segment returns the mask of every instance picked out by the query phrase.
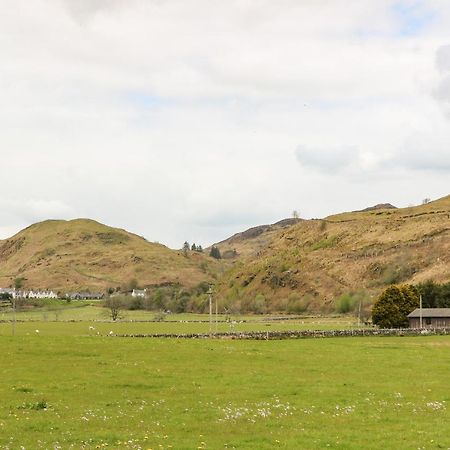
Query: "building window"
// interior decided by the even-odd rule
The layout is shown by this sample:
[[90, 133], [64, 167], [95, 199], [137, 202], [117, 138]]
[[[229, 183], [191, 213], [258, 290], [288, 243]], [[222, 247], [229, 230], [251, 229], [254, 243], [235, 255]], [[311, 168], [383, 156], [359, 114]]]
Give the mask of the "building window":
[[431, 325], [432, 321], [431, 318], [426, 318], [425, 321], [426, 325]]

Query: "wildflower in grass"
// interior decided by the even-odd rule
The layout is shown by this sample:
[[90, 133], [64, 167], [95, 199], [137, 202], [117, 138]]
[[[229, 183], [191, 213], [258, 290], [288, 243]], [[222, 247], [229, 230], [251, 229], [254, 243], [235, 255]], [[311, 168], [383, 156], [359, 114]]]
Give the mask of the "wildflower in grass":
[[438, 410], [445, 409], [445, 405], [444, 402], [434, 401], [432, 402], [427, 402], [426, 405], [429, 409], [436, 411]]

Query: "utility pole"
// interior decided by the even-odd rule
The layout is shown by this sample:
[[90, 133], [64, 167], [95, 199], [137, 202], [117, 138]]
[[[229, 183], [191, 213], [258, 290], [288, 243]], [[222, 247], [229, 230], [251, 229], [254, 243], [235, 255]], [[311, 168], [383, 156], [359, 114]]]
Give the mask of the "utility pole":
[[212, 288], [211, 284], [208, 291], [209, 305], [209, 332], [211, 338], [212, 332]]
[[361, 298], [359, 302], [358, 319], [358, 328], [360, 328], [361, 324], [361, 308], [362, 300]]
[[215, 332], [217, 335], [218, 331], [218, 299], [216, 295], [215, 304]]
[[13, 311], [13, 315], [12, 332], [12, 336], [15, 336], [16, 317], [16, 304], [15, 293], [12, 298]]
[[420, 301], [420, 328], [424, 327], [423, 326], [423, 322], [422, 307], [422, 296], [421, 293], [419, 297]]

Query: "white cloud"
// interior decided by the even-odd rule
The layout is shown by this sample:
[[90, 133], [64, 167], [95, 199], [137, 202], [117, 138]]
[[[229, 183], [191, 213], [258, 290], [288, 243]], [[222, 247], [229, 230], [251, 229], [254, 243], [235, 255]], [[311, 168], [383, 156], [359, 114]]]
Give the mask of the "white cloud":
[[404, 146], [389, 163], [408, 169], [433, 173], [435, 174], [440, 172], [450, 174], [450, 131], [445, 131], [440, 134], [435, 134], [431, 135], [425, 134], [417, 134], [412, 136], [406, 141]]
[[[431, 0], [403, 11], [398, 2], [387, 0], [316, 1], [196, 0], [113, 0], [6, 0], [2, 3], [0, 53], [0, 159], [2, 167], [2, 218], [0, 232], [51, 216], [66, 217], [89, 216], [177, 247], [186, 239], [207, 245], [245, 227], [282, 218], [295, 209], [311, 217], [386, 201], [407, 204], [421, 198], [448, 194], [448, 182], [442, 169], [448, 161], [445, 111], [449, 104], [448, 35], [450, 13], [447, 1]], [[425, 186], [418, 186], [412, 173], [426, 166]], [[403, 190], [394, 189], [389, 177], [398, 180], [400, 170]], [[427, 146], [428, 136], [434, 136], [433, 147]], [[424, 159], [425, 150], [433, 156]]]
[[327, 173], [338, 173], [344, 170], [349, 170], [353, 167], [359, 168], [360, 162], [360, 158], [359, 153], [356, 147], [324, 148], [316, 148], [299, 145], [296, 150], [296, 156], [302, 166], [315, 169]]

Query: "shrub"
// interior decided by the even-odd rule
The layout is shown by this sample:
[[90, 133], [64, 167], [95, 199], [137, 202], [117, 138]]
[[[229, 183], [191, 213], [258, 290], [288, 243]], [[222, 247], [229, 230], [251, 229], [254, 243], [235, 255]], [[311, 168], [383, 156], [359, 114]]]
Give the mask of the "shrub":
[[267, 304], [265, 296], [259, 292], [253, 299], [248, 297], [241, 300], [241, 312], [251, 312], [257, 314], [263, 314], [267, 312]]
[[336, 312], [344, 314], [349, 312], [354, 311], [356, 305], [357, 299], [349, 293], [348, 293], [341, 295], [336, 301], [335, 308]]
[[313, 298], [309, 294], [302, 297], [295, 293], [291, 293], [288, 298], [286, 302], [286, 312], [290, 314], [297, 314], [304, 313], [307, 309]]
[[162, 312], [157, 312], [156, 314], [155, 312], [154, 319], [155, 321], [160, 322], [164, 321], [166, 317], [166, 313]]
[[267, 312], [267, 308], [266, 299], [264, 295], [262, 294], [257, 294], [255, 297], [254, 302], [253, 302], [251, 311], [258, 314], [263, 314]]
[[310, 248], [314, 251], [321, 249], [324, 249], [333, 247], [337, 244], [339, 240], [337, 236], [332, 236], [325, 239], [323, 239], [315, 243]]

